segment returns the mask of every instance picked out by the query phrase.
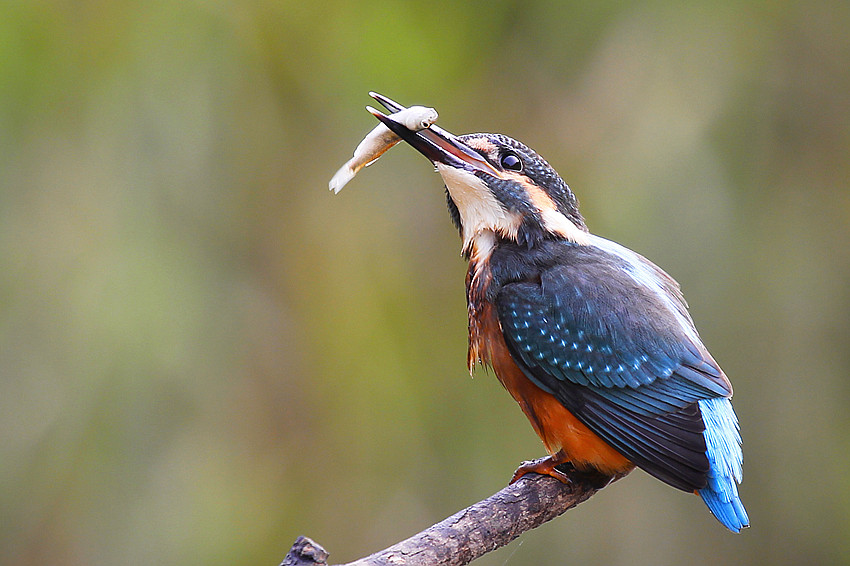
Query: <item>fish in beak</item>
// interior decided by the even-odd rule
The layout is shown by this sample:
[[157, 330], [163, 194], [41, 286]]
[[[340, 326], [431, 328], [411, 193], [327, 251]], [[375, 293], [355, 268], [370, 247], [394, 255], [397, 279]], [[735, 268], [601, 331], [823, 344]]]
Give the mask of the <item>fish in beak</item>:
[[[368, 110], [389, 129], [422, 154], [436, 165], [441, 164], [467, 171], [474, 174], [478, 172], [501, 178], [503, 173], [497, 169], [479, 153], [453, 134], [435, 125], [416, 131], [409, 129], [392, 118], [373, 108]], [[402, 105], [378, 93], [370, 92], [370, 95], [392, 113], [396, 113], [405, 109]]]

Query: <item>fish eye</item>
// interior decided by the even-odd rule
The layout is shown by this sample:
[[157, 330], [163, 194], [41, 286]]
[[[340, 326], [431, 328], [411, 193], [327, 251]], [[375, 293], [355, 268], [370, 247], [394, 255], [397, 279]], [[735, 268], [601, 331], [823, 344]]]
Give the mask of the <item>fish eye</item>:
[[520, 159], [516, 154], [512, 153], [506, 153], [501, 157], [500, 162], [503, 169], [517, 171], [522, 171], [523, 167], [522, 161]]

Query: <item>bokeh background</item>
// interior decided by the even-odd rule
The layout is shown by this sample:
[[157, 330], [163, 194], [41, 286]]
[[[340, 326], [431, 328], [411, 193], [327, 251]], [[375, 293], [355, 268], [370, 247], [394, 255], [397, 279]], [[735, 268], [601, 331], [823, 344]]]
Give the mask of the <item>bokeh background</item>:
[[422, 157], [401, 145], [333, 197], [326, 182], [376, 120], [363, 110], [369, 89], [440, 110], [440, 124], [453, 132], [500, 131], [522, 140], [545, 156], [579, 195], [590, 229], [645, 254], [680, 280], [704, 339], [733, 381], [745, 440], [745, 480], [741, 490], [754, 526], [738, 537], [723, 530], [700, 502], [637, 471], [571, 512], [476, 563], [494, 566], [537, 564], [850, 564], [850, 114], [850, 5], [845, 1], [525, 2], [28, 1], [6, 0], [0, 7], [0, 563], [10, 566], [44, 564], [277, 564], [299, 533], [314, 537], [342, 563], [385, 547], [502, 488], [520, 460], [544, 454], [526, 419], [491, 375], [466, 373], [465, 266], [445, 208], [440, 179]]

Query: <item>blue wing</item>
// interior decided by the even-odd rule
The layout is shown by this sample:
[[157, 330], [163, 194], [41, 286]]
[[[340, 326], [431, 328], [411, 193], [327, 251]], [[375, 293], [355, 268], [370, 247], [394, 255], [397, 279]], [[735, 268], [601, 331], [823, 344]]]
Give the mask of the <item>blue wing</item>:
[[495, 299], [505, 341], [522, 371], [538, 386], [551, 393], [593, 431], [638, 466], [675, 487], [689, 491], [705, 488], [711, 471], [700, 401], [731, 396], [731, 387], [728, 380], [700, 342], [674, 281], [652, 264], [629, 251], [631, 256], [616, 255], [592, 246], [574, 246], [558, 262], [541, 270], [538, 279], [502, 284]]

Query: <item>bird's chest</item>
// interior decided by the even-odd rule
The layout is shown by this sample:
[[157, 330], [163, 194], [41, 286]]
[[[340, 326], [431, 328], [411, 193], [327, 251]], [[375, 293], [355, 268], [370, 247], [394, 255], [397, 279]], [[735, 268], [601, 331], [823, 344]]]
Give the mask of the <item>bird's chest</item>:
[[493, 279], [489, 264], [472, 261], [467, 276], [467, 296], [469, 327], [469, 341], [468, 362], [471, 373], [477, 363], [490, 366], [498, 379], [517, 401], [531, 420], [536, 430], [541, 433], [539, 425], [532, 408], [535, 399], [541, 394], [548, 395], [528, 380], [514, 361], [509, 351], [503, 334], [496, 307], [488, 296]]
[[478, 260], [473, 256], [467, 273], [466, 282], [469, 336], [468, 365], [471, 372], [477, 363], [491, 365], [495, 340], [501, 337], [501, 331], [494, 305], [485, 297], [492, 283], [492, 275], [488, 262]]

